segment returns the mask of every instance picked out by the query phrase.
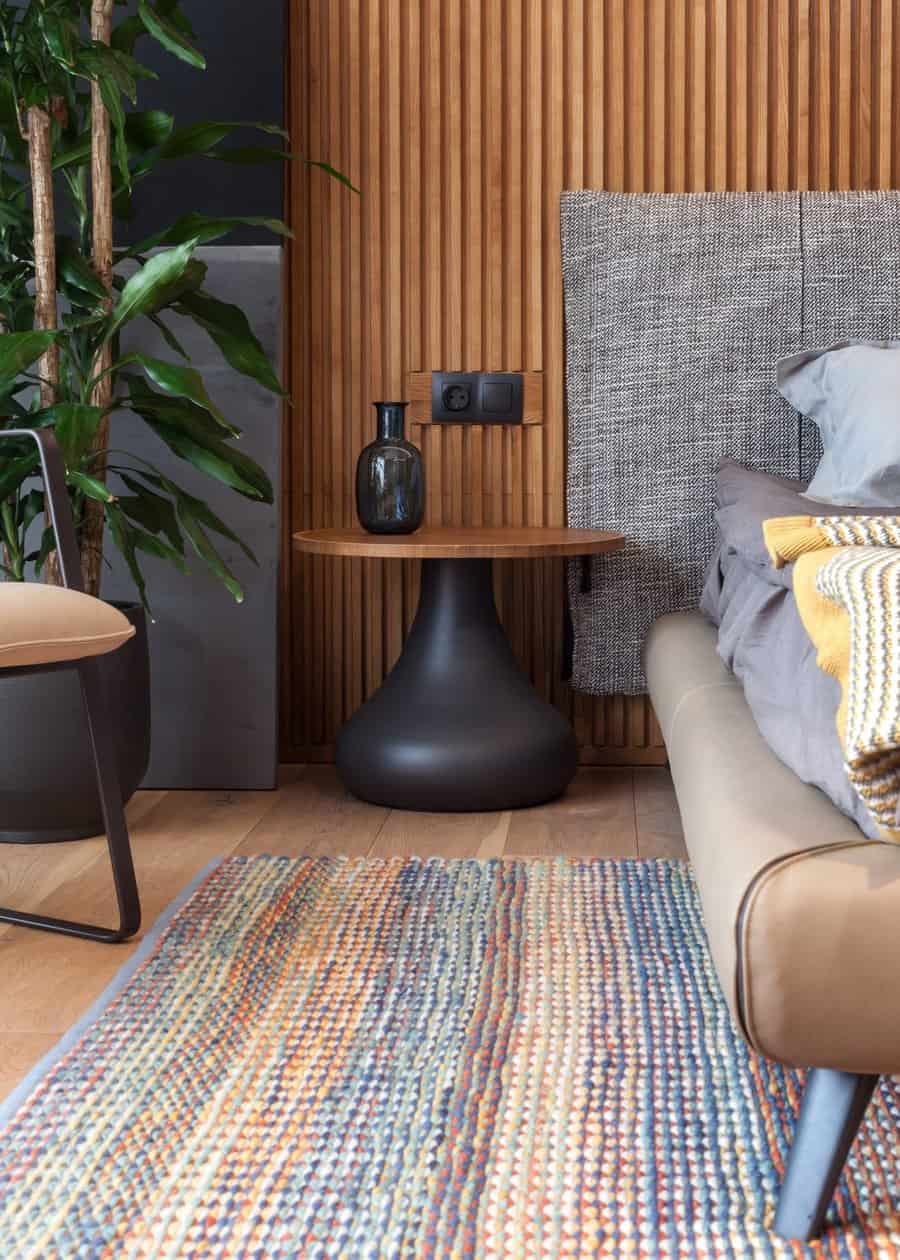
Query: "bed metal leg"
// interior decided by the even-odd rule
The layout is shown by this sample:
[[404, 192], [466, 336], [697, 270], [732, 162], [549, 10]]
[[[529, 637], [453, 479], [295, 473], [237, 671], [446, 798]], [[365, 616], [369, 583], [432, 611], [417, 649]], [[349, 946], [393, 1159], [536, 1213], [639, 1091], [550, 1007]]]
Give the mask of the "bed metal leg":
[[879, 1078], [875, 1075], [862, 1075], [827, 1069], [813, 1069], [808, 1077], [794, 1136], [785, 1177], [780, 1193], [774, 1225], [775, 1232], [784, 1238], [810, 1240], [820, 1233], [846, 1158]]

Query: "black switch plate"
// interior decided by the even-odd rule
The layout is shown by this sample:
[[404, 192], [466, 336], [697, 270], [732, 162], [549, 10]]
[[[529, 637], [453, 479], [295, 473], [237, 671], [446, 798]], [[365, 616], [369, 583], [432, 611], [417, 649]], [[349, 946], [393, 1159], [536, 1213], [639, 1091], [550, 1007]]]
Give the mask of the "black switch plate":
[[521, 424], [523, 417], [523, 377], [521, 373], [462, 373], [432, 372], [432, 421], [440, 423], [508, 424]]

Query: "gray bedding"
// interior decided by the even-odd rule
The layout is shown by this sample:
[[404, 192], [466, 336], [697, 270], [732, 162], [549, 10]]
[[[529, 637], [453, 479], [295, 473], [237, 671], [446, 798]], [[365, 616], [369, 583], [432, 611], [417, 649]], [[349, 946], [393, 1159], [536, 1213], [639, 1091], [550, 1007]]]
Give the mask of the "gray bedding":
[[740, 681], [759, 730], [776, 755], [803, 780], [823, 790], [840, 810], [854, 820], [867, 837], [878, 838], [876, 826], [846, 777], [835, 720], [841, 692], [837, 681], [818, 668], [812, 643], [802, 625], [791, 589], [791, 566], [778, 571], [770, 565], [763, 541], [762, 521], [773, 516], [815, 513], [816, 506], [801, 496], [802, 483], [752, 472], [728, 461], [720, 469], [718, 487], [719, 548], [707, 572], [700, 608], [718, 627], [718, 652]]

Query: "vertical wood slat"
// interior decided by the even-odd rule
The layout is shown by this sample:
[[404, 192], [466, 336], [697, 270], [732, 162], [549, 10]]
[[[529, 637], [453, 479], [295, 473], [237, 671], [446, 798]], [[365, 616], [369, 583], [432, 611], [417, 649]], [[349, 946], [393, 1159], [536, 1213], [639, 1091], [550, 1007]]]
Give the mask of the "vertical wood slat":
[[[295, 406], [287, 414], [285, 535], [307, 526], [352, 523], [354, 458], [372, 432], [371, 399], [399, 392], [407, 372], [447, 368], [543, 371], [546, 418], [527, 432], [416, 426], [427, 463], [429, 520], [449, 524], [556, 523], [564, 520], [565, 428], [558, 196], [563, 186], [647, 190], [897, 186], [900, 176], [900, 0], [491, 0], [319, 0], [290, 0], [289, 102], [294, 148], [342, 168], [363, 191], [360, 199], [300, 164], [291, 164], [288, 207], [296, 235], [290, 251], [289, 379]], [[283, 750], [288, 759], [330, 760], [337, 727], [390, 669], [415, 608], [416, 567], [287, 556], [283, 605]], [[541, 691], [572, 715], [586, 763], [662, 760], [660, 731], [643, 699], [573, 697], [562, 681], [562, 568], [550, 563], [498, 566], [497, 599], [516, 650]]]

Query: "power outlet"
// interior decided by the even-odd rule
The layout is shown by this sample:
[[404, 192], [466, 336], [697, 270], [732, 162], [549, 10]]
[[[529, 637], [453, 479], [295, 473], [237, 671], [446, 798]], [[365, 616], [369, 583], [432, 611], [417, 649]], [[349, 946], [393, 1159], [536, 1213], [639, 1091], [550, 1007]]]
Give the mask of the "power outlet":
[[506, 424], [521, 424], [523, 416], [523, 378], [521, 373], [459, 373], [433, 372], [432, 377], [432, 421], [442, 423]]
[[441, 392], [442, 407], [451, 414], [465, 413], [471, 410], [472, 402], [472, 391], [467, 383], [455, 382], [444, 386]]

